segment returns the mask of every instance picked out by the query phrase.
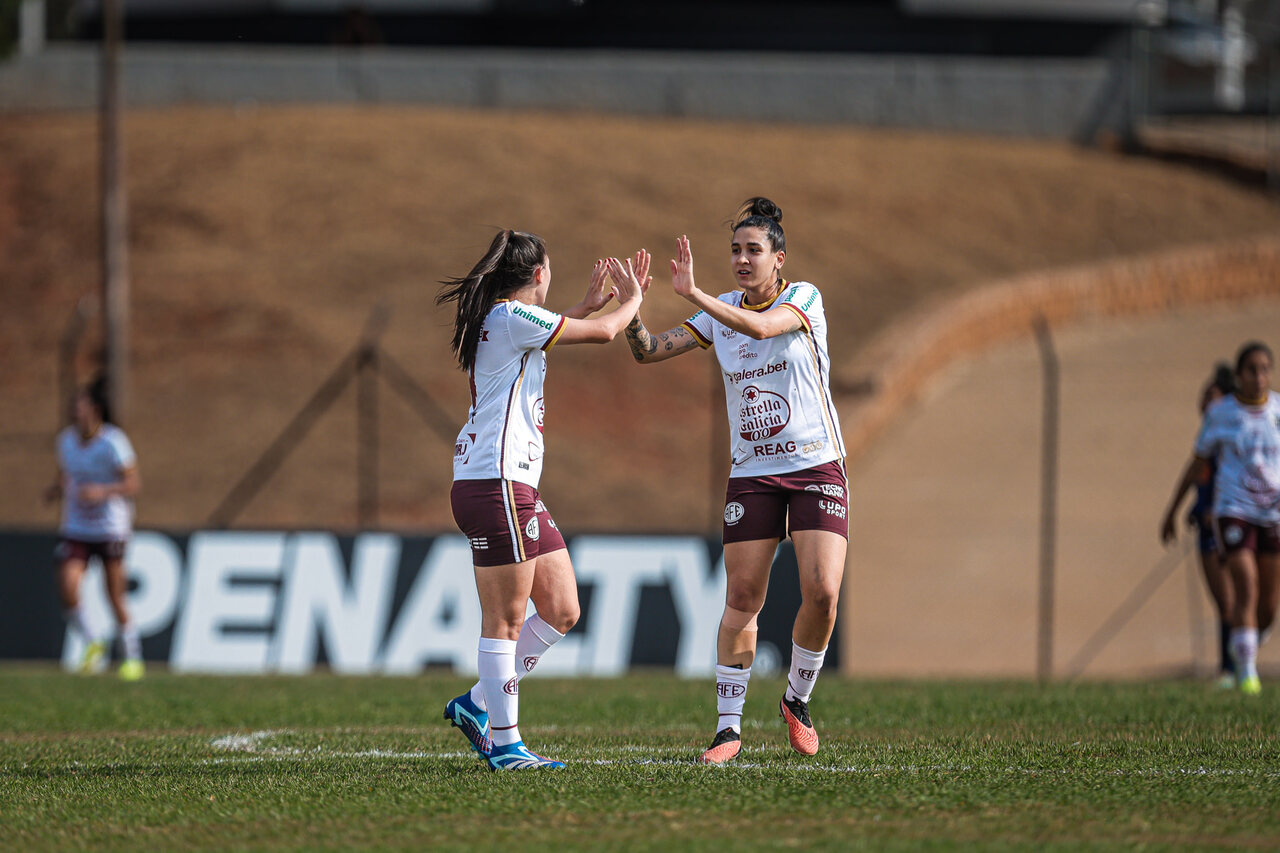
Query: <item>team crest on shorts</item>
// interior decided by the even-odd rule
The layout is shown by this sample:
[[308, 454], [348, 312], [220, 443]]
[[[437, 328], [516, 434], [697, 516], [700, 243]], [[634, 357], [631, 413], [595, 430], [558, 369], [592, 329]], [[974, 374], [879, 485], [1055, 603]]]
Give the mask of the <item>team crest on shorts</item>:
[[1226, 543], [1233, 546], [1239, 544], [1243, 538], [1244, 532], [1240, 526], [1232, 524], [1227, 526], [1223, 533]]
[[725, 523], [731, 525], [735, 524], [742, 519], [745, 513], [745, 509], [743, 505], [735, 500], [726, 505], [724, 513], [724, 517]]
[[538, 518], [535, 516], [530, 519], [525, 528], [525, 533], [528, 538], [532, 540], [538, 540], [540, 536], [540, 531]]

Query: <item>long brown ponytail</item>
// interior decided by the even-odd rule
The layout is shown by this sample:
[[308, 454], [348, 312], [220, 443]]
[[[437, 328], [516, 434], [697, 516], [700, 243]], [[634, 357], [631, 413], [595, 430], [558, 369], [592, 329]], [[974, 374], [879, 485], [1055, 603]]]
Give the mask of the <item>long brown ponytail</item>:
[[436, 298], [436, 304], [441, 305], [451, 301], [457, 304], [451, 347], [462, 369], [470, 370], [474, 365], [483, 322], [496, 301], [528, 284], [532, 280], [535, 270], [547, 259], [544, 241], [536, 235], [507, 229], [496, 234], [487, 251], [466, 276], [442, 281], [443, 288]]

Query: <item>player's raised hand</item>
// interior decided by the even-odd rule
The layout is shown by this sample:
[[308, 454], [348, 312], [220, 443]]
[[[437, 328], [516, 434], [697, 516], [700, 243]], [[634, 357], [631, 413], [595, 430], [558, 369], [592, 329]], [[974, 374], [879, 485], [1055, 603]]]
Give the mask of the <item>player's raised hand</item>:
[[696, 288], [694, 280], [692, 251], [687, 236], [682, 235], [677, 241], [677, 257], [671, 261], [672, 280], [673, 288], [677, 294], [686, 297], [690, 296]]
[[608, 287], [609, 274], [607, 263], [604, 259], [598, 259], [595, 263], [592, 270], [587, 291], [581, 303], [588, 313], [598, 311], [606, 305], [613, 297], [614, 293], [613, 289]]
[[614, 285], [613, 292], [621, 302], [642, 298], [643, 292], [630, 257], [625, 262], [613, 257], [607, 260], [608, 274]]
[[638, 250], [633, 260], [633, 265], [637, 281], [639, 282], [642, 294], [646, 294], [648, 289], [652, 282], [653, 278], [649, 274], [651, 259], [650, 254], [643, 248]]

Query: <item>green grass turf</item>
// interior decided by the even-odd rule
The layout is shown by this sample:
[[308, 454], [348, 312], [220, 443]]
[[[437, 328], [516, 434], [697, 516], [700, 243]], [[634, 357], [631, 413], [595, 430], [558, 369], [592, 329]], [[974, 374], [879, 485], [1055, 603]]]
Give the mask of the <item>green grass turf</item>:
[[711, 684], [647, 672], [613, 680], [529, 679], [522, 684], [522, 732], [532, 749], [570, 763], [561, 771], [490, 774], [441, 717], [443, 703], [470, 683], [442, 673], [413, 678], [179, 676], [153, 670], [141, 683], [125, 684], [109, 676], [78, 677], [40, 666], [0, 667], [0, 849], [343, 849], [352, 847], [553, 850], [617, 847], [660, 850], [766, 848], [838, 849], [1121, 849], [1190, 849], [1280, 846], [1280, 684], [1253, 699], [1188, 682], [1036, 686], [1028, 683], [864, 682], [824, 675], [811, 708], [824, 743], [817, 757], [792, 754], [775, 708], [782, 680], [753, 679], [747, 705], [743, 752], [735, 766], [703, 767], [693, 762], [711, 736], [716, 712]]

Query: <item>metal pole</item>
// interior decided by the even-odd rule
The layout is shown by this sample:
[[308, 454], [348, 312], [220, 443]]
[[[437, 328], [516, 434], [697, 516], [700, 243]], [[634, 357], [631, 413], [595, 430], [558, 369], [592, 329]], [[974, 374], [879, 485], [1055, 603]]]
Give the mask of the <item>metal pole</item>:
[[379, 430], [377, 392], [378, 370], [378, 350], [375, 344], [365, 342], [362, 347], [357, 366], [357, 525], [361, 529], [375, 528], [378, 524], [378, 436]]
[[127, 246], [126, 196], [123, 177], [123, 148], [120, 131], [120, 99], [119, 57], [123, 26], [123, 0], [104, 0], [100, 116], [103, 319], [108, 387], [116, 419], [122, 422], [127, 419], [130, 390], [128, 373], [129, 319], [129, 288]]
[[76, 358], [85, 328], [97, 308], [96, 300], [90, 295], [80, 297], [65, 327], [59, 342], [57, 416], [55, 421], [59, 429], [69, 422], [69, 408], [72, 397], [76, 389]]
[[1048, 682], [1052, 675], [1052, 650], [1055, 583], [1056, 515], [1060, 385], [1059, 364], [1047, 321], [1041, 316], [1035, 323], [1035, 332], [1040, 351], [1043, 370], [1043, 391], [1039, 583], [1037, 656], [1037, 679], [1042, 684]]

